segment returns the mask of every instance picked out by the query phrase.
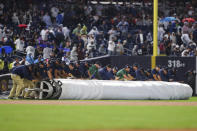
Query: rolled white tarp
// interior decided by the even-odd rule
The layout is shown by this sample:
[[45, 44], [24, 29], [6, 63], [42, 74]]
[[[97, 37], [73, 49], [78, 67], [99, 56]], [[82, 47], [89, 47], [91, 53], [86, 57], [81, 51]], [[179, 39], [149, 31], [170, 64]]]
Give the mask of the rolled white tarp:
[[86, 80], [66, 79], [57, 79], [54, 81], [61, 81], [62, 83], [62, 92], [59, 98], [60, 99], [84, 100], [173, 100], [188, 99], [193, 96], [192, 95], [192, 89], [189, 85], [176, 82], [151, 81], [125, 81], [103, 80]]

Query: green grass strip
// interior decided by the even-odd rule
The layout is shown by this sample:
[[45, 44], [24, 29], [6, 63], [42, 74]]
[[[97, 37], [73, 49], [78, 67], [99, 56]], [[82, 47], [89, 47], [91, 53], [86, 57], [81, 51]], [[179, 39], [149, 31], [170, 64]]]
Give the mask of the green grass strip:
[[71, 129], [75, 130], [76, 129], [131, 129], [180, 129], [197, 128], [197, 106], [74, 106], [52, 105], [5, 105], [1, 104], [0, 107], [0, 130], [3, 131], [50, 131]]

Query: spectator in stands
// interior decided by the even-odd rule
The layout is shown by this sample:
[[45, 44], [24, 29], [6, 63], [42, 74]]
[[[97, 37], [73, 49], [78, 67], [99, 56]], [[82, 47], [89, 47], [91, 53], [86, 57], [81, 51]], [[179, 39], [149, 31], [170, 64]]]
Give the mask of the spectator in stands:
[[16, 12], [14, 12], [12, 18], [12, 20], [13, 24], [18, 25], [20, 24], [20, 22]]
[[4, 62], [1, 58], [0, 60], [0, 74], [3, 74], [4, 70], [3, 72], [4, 66]]
[[6, 51], [3, 47], [1, 50], [0, 59], [5, 60], [7, 57]]
[[112, 27], [111, 30], [108, 31], [109, 39], [109, 41], [112, 41], [113, 39], [117, 39], [118, 34], [119, 36], [119, 31], [118, 33], [115, 27]]
[[62, 30], [64, 37], [65, 41], [66, 40], [68, 39], [70, 42], [70, 29], [69, 28], [65, 26], [64, 28], [62, 24], [61, 27], [62, 25]]
[[47, 28], [43, 28], [45, 29], [42, 29], [40, 34], [42, 39], [42, 41], [47, 41], [48, 40], [49, 30]]
[[78, 24], [76, 28], [73, 30], [72, 34], [74, 34], [76, 36], [80, 35], [81, 28], [81, 24]]
[[143, 45], [145, 40], [145, 37], [141, 30], [139, 30], [138, 34], [136, 36], [136, 44], [139, 45]]
[[34, 59], [31, 53], [29, 53], [26, 58], [25, 66], [26, 65], [34, 64]]
[[52, 26], [51, 18], [48, 13], [49, 12], [46, 12], [42, 19], [43, 21], [46, 25], [47, 26], [49, 27]]
[[31, 54], [34, 59], [35, 53], [35, 49], [31, 43], [28, 47], [27, 45], [26, 51], [27, 55]]
[[21, 36], [20, 38], [16, 39], [14, 43], [15, 45], [16, 43], [16, 51], [20, 51], [23, 52], [24, 51], [25, 43], [24, 45], [24, 40]]
[[37, 64], [43, 61], [42, 55], [40, 55], [36, 60], [35, 58], [34, 64]]
[[46, 59], [50, 58], [50, 54], [52, 53], [52, 48], [50, 48], [50, 45], [46, 45], [48, 46], [44, 48], [43, 53], [43, 58]]
[[77, 61], [78, 59], [77, 47], [75, 46], [73, 46], [70, 56], [70, 60], [73, 61]]
[[35, 50], [35, 58], [38, 58], [40, 55], [43, 56], [43, 50], [42, 49], [38, 44], [37, 47]]
[[98, 51], [100, 56], [106, 55], [107, 53], [106, 49], [104, 44], [101, 44]]
[[108, 55], [114, 55], [115, 53], [115, 41], [114, 43], [115, 39], [114, 36], [111, 40], [111, 41], [108, 42]]
[[163, 41], [163, 38], [165, 31], [162, 24], [160, 24], [158, 28], [158, 39], [160, 42]]
[[118, 44], [117, 42], [115, 49], [117, 50], [115, 51], [116, 55], [123, 55], [124, 53], [124, 48], [122, 42], [121, 44], [121, 40], [118, 40]]
[[127, 18], [123, 17], [121, 21], [118, 23], [117, 27], [121, 32], [121, 34], [122, 38], [126, 38], [128, 31], [129, 24], [125, 19]]

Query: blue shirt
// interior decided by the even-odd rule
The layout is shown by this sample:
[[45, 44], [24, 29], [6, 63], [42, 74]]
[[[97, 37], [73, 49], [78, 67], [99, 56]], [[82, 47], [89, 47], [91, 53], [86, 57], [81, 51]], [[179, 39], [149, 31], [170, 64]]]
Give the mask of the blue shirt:
[[140, 71], [139, 69], [135, 71], [136, 75], [136, 80], [140, 80], [143, 81], [147, 79], [145, 75], [143, 73], [142, 75], [141, 69]]
[[160, 69], [159, 74], [161, 78], [162, 81], [169, 81], [169, 77], [167, 72], [167, 74], [164, 74], [164, 70], [162, 69]]
[[131, 68], [129, 74], [135, 78], [136, 78], [136, 73], [133, 68]]
[[151, 71], [152, 75], [158, 75], [158, 71], [157, 73], [156, 69], [154, 69]]
[[169, 79], [172, 79], [173, 81], [176, 80], [176, 75], [171, 69], [170, 71], [169, 69], [168, 74]]
[[49, 66], [49, 67], [46, 68], [47, 71], [51, 72], [51, 73], [54, 79], [55, 75], [55, 67], [52, 62]]
[[26, 60], [29, 64], [34, 64], [34, 60], [31, 56], [27, 55]]
[[154, 78], [152, 74], [150, 73], [151, 74], [147, 75], [147, 79], [150, 80], [154, 80]]
[[15, 68], [14, 68], [12, 72], [12, 74], [14, 74], [18, 75], [22, 78], [30, 80], [34, 79], [32, 77], [32, 75], [27, 66], [20, 66]]
[[108, 72], [109, 80], [112, 80], [110, 79], [114, 80], [115, 78], [115, 73], [114, 75], [113, 71], [109, 71], [111, 72]]
[[38, 70], [42, 78], [43, 79], [47, 78], [48, 74], [47, 76], [47, 68], [45, 67], [43, 68], [39, 68], [39, 70]]
[[110, 80], [110, 77], [109, 72], [108, 72], [106, 67], [102, 68], [98, 70], [99, 75], [102, 80]]

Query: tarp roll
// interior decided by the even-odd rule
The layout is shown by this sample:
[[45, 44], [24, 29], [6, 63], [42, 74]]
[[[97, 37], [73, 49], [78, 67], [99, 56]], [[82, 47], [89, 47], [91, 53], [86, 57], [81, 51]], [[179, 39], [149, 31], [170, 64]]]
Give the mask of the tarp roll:
[[151, 81], [124, 81], [102, 80], [86, 80], [66, 79], [57, 79], [54, 81], [61, 81], [62, 83], [62, 91], [61, 95], [59, 99], [63, 99], [82, 100], [171, 100], [188, 99], [193, 96], [192, 95], [192, 89], [189, 85], [176, 82]]

